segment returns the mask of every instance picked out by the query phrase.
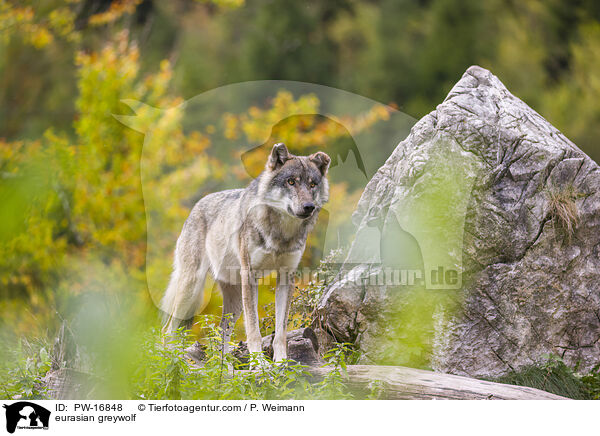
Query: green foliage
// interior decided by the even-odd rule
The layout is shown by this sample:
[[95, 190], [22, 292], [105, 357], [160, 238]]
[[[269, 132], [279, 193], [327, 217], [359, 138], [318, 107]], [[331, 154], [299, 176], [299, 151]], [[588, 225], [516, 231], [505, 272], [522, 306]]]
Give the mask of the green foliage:
[[584, 388], [587, 394], [588, 398], [596, 400], [600, 400], [600, 364], [598, 364], [587, 374], [581, 376], [580, 378], [584, 386]]
[[[137, 278], [136, 289], [143, 290], [143, 272], [146, 229], [139, 173], [142, 136], [120, 124], [111, 114], [121, 109], [120, 99], [124, 97], [144, 99], [153, 104], [172, 104], [174, 99], [165, 95], [170, 77], [169, 63], [162, 63], [159, 72], [139, 80], [139, 52], [134, 44], [129, 44], [127, 33], [121, 33], [98, 53], [79, 53], [77, 57], [79, 97], [75, 103], [79, 114], [74, 124], [76, 137], [49, 128], [38, 141], [0, 142], [0, 197], [3, 201], [0, 231], [0, 270], [2, 323], [19, 332], [35, 329], [56, 328], [52, 307], [57, 303], [57, 289], [62, 289], [73, 296], [85, 289], [93, 263], [99, 261], [117, 271], [128, 271], [127, 276]], [[152, 120], [163, 125], [166, 134], [176, 135], [177, 126], [173, 127], [160, 118]], [[30, 310], [25, 314], [19, 312], [23, 304], [29, 304]], [[193, 141], [185, 141], [179, 127], [178, 141], [188, 144]]]
[[[339, 344], [325, 355], [326, 363], [333, 370], [317, 383], [303, 366], [291, 361], [275, 364], [266, 357], [251, 355], [248, 363], [238, 360], [231, 354], [223, 354], [221, 345], [222, 331], [215, 324], [215, 317], [206, 315], [199, 318], [198, 327], [202, 332], [205, 357], [200, 366], [187, 359], [184, 350], [195, 340], [191, 332], [181, 329], [175, 336], [162, 337], [157, 328], [142, 330], [129, 326], [129, 336], [119, 334], [122, 326], [110, 327], [120, 318], [118, 314], [112, 314], [102, 319], [93, 319], [100, 331], [82, 332], [74, 325], [79, 352], [87, 354], [86, 368], [72, 368], [93, 374], [99, 382], [92, 390], [94, 398], [149, 399], [349, 399], [362, 397], [365, 393], [351, 391], [344, 381], [346, 365], [355, 361], [355, 354], [348, 344]], [[47, 399], [42, 379], [51, 366], [50, 346], [43, 340], [30, 341], [4, 338], [0, 366], [1, 398]], [[375, 384], [367, 395], [375, 396], [382, 390]], [[102, 306], [102, 300], [93, 300], [93, 304]], [[100, 307], [97, 314], [102, 314], [104, 308]], [[99, 316], [86, 312], [93, 318]]]
[[347, 364], [354, 364], [358, 361], [359, 353], [352, 347], [355, 345], [348, 343], [336, 343], [333, 348], [328, 351], [324, 353], [323, 357], [326, 361], [328, 366], [333, 366], [337, 369], [342, 369], [345, 373]]
[[[20, 1], [16, 4], [10, 1], [1, 1], [0, 6], [0, 28], [3, 32], [1, 37], [6, 43], [13, 37], [20, 37], [26, 43], [31, 45], [37, 49], [41, 49], [52, 43], [57, 36], [72, 42], [79, 40], [80, 34], [74, 28], [75, 14], [72, 8], [62, 2], [47, 2], [46, 8], [33, 8], [37, 2], [29, 1]], [[76, 3], [76, 0], [71, 3]]]
[[0, 354], [0, 383], [2, 387], [0, 391], [0, 397], [7, 399], [47, 399], [45, 389], [42, 383], [42, 378], [50, 368], [51, 363], [48, 344], [41, 340], [32, 342], [25, 339], [16, 340], [6, 337], [2, 337], [0, 344], [3, 350]]
[[146, 337], [133, 379], [131, 397], [142, 399], [349, 399], [355, 397], [343, 381], [349, 349], [346, 343], [326, 354], [327, 364], [333, 366], [333, 370], [321, 381], [314, 383], [305, 367], [292, 361], [274, 364], [267, 357], [250, 355], [249, 363], [240, 362], [230, 354], [223, 354], [221, 344], [222, 333], [210, 316], [201, 316], [199, 320], [199, 328], [204, 331], [205, 358], [201, 366], [194, 365], [183, 357], [183, 351], [191, 342], [186, 339], [189, 332], [181, 331], [173, 338], [169, 339], [165, 338], [165, 343], [157, 342], [158, 333], [152, 330]]
[[479, 1], [438, 0], [427, 2], [404, 0], [318, 2], [215, 0], [161, 2], [119, 1], [95, 10], [84, 0], [49, 0], [40, 4], [32, 1], [5, 1], [0, 8], [0, 36], [11, 62], [0, 60], [0, 68], [12, 85], [0, 90], [4, 101], [17, 103], [0, 120], [2, 132], [9, 132], [9, 138], [40, 135], [50, 123], [64, 127], [71, 125], [73, 112], [63, 102], [72, 102], [77, 91], [72, 85], [76, 67], [69, 61], [80, 48], [95, 52], [113, 35], [124, 29], [143, 46], [144, 73], [151, 72], [162, 58], [177, 59], [174, 72], [178, 94], [188, 96], [229, 83], [261, 79], [282, 79], [306, 81], [340, 87], [387, 102], [395, 101], [406, 111], [417, 117], [429, 112], [446, 94], [451, 86], [470, 64], [480, 64], [492, 70], [517, 94], [551, 120], [588, 153], [597, 158], [599, 154], [595, 141], [597, 134], [597, 53], [599, 12], [593, 0], [573, 2], [558, 0], [508, 3], [501, 0]]

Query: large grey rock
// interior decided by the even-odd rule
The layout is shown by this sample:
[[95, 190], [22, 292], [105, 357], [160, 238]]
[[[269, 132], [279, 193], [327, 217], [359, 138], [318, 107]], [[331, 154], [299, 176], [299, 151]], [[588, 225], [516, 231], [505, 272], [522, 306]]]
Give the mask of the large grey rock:
[[[355, 342], [364, 352], [363, 359], [390, 364], [406, 364], [409, 353], [421, 353], [422, 363], [442, 372], [491, 378], [538, 362], [547, 354], [560, 355], [568, 364], [585, 370], [600, 362], [600, 170], [597, 165], [545, 119], [512, 94], [488, 70], [475, 66], [469, 68], [441, 105], [418, 122], [368, 184], [353, 217], [358, 232], [348, 256], [346, 268], [327, 288], [319, 305], [321, 326], [338, 341]], [[414, 249], [404, 233], [415, 238], [421, 259], [409, 260], [408, 265], [423, 271], [425, 280], [415, 285], [359, 280], [355, 277], [374, 276], [394, 264], [407, 268], [401, 254]], [[431, 272], [439, 267], [458, 272], [458, 279], [432, 280]], [[412, 335], [421, 339], [411, 342]]]

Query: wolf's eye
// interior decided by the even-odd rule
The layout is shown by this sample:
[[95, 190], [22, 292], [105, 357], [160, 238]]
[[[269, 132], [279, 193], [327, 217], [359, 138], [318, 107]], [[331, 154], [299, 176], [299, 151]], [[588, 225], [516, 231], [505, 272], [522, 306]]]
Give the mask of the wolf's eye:
[[313, 188], [316, 186], [315, 182], [310, 182], [310, 187]]
[[292, 178], [291, 178], [287, 180], [288, 184], [291, 185], [295, 185], [295, 180]]

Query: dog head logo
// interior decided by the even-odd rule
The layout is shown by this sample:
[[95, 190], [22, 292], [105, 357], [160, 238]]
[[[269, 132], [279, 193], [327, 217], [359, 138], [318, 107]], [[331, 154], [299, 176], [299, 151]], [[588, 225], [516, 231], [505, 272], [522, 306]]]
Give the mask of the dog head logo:
[[31, 402], [22, 401], [8, 405], [4, 405], [6, 417], [6, 428], [9, 433], [14, 433], [17, 428], [22, 429], [48, 429], [50, 416], [50, 411], [43, 407]]

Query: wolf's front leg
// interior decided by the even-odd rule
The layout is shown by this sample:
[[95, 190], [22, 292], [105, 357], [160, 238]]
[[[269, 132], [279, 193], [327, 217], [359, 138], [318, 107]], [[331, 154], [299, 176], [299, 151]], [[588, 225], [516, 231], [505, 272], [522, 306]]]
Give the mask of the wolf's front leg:
[[289, 270], [278, 271], [278, 278], [275, 299], [275, 313], [276, 317], [275, 326], [275, 335], [273, 343], [274, 357], [274, 361], [278, 362], [287, 358], [287, 328], [289, 308], [292, 293], [293, 275]]
[[243, 261], [241, 269], [242, 299], [247, 343], [249, 352], [254, 353], [262, 352], [262, 340], [259, 328], [258, 301], [258, 288], [255, 277], [250, 268], [249, 261], [246, 265]]

